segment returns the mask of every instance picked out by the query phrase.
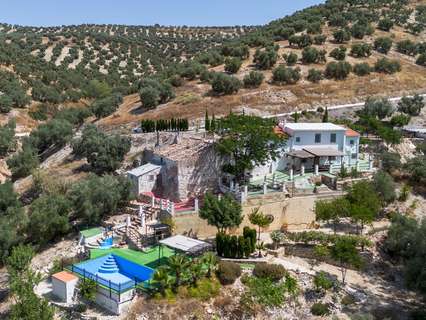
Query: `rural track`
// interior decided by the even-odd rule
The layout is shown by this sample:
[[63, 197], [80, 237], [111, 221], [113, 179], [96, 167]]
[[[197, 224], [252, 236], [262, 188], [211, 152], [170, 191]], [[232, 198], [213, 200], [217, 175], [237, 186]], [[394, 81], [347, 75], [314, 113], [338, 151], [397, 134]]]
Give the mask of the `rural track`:
[[[358, 108], [365, 106], [365, 102], [360, 102], [360, 103], [340, 104], [342, 105], [327, 106], [328, 111], [335, 110], [343, 109]], [[288, 116], [300, 111], [296, 110], [295, 111], [284, 113], [271, 115], [263, 116], [263, 118], [276, 118]], [[401, 95], [400, 97], [396, 97], [390, 98], [388, 100], [393, 103], [398, 102], [402, 99]], [[317, 108], [311, 108], [313, 109], [309, 109], [303, 110], [308, 112], [317, 111]], [[421, 94], [419, 95], [425, 98], [426, 94]], [[409, 96], [407, 97], [411, 97], [413, 96]]]

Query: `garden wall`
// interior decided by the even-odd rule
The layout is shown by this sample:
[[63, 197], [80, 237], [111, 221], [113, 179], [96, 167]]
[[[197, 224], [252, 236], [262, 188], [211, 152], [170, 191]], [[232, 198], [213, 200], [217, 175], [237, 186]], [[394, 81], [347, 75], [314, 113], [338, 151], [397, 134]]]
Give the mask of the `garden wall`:
[[[268, 194], [253, 198], [249, 198], [243, 206], [244, 219], [239, 229], [233, 230], [233, 233], [240, 234], [244, 226], [252, 226], [248, 220], [248, 216], [252, 210], [259, 207], [262, 212], [274, 217], [272, 224], [264, 231], [280, 230], [283, 226], [287, 226], [288, 230], [299, 230], [313, 227], [313, 222], [315, 221], [314, 206], [316, 200], [323, 199], [331, 199], [341, 194], [338, 193], [323, 195], [317, 195], [289, 198], [285, 198], [283, 194], [276, 193], [274, 194]], [[206, 221], [199, 218], [196, 212], [175, 216], [175, 220], [176, 228], [175, 233], [182, 234], [196, 235], [201, 238], [214, 237], [217, 231], [215, 227], [209, 226]]]

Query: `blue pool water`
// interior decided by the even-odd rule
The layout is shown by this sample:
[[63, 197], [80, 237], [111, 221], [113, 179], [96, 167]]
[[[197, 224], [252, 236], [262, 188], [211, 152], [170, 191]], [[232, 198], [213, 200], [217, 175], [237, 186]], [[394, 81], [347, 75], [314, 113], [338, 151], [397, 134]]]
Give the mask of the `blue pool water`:
[[119, 292], [123, 292], [134, 287], [137, 284], [151, 279], [154, 272], [154, 270], [145, 266], [137, 264], [119, 256], [112, 254], [110, 254], [105, 256], [85, 261], [71, 267], [72, 271], [86, 277], [94, 280], [99, 284], [110, 288]]

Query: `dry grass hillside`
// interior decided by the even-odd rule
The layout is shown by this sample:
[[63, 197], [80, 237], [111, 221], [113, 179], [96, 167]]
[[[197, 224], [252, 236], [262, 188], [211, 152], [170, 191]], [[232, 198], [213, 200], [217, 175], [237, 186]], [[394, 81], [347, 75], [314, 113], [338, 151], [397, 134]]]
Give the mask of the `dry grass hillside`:
[[[228, 113], [231, 109], [235, 112], [241, 112], [244, 108], [246, 112], [258, 115], [270, 115], [298, 110], [363, 101], [370, 96], [390, 96], [394, 97], [419, 92], [426, 93], [426, 68], [416, 64], [414, 58], [400, 53], [395, 48], [395, 43], [408, 39], [414, 42], [426, 41], [426, 31], [416, 36], [406, 32], [403, 27], [395, 26], [389, 33], [376, 29], [373, 35], [360, 40], [352, 38], [349, 42], [343, 44], [349, 53], [352, 45], [358, 43], [368, 43], [372, 45], [377, 37], [389, 37], [393, 40], [394, 45], [387, 55], [382, 54], [373, 50], [371, 55], [367, 58], [356, 58], [347, 54], [346, 61], [353, 64], [367, 62], [371, 67], [379, 59], [385, 57], [398, 60], [401, 65], [401, 71], [394, 74], [385, 74], [373, 72], [366, 76], [357, 76], [352, 72], [346, 80], [325, 79], [317, 83], [311, 83], [306, 79], [309, 69], [313, 68], [324, 70], [327, 63], [319, 64], [304, 64], [299, 60], [295, 66], [301, 69], [302, 79], [295, 85], [276, 85], [271, 82], [272, 70], [261, 71], [265, 77], [265, 82], [257, 89], [241, 89], [237, 94], [222, 96], [216, 96], [212, 94], [210, 85], [197, 80], [187, 82], [181, 87], [176, 90], [176, 99], [151, 110], [144, 109], [137, 94], [127, 96], [122, 104], [114, 114], [101, 120], [99, 123], [106, 127], [122, 126], [128, 124], [134, 125], [142, 119], [148, 118], [153, 119], [177, 117], [187, 117], [191, 119], [199, 119], [203, 117], [206, 109], [211, 114], [222, 115]], [[332, 42], [333, 29], [327, 26], [323, 30], [323, 34], [327, 36], [327, 41], [322, 45], [313, 45], [316, 49], [327, 50], [327, 62], [338, 61], [328, 55], [333, 49], [342, 45]], [[276, 66], [286, 64], [282, 55], [293, 51], [300, 58], [303, 51], [290, 46], [288, 41], [278, 41], [279, 49], [279, 59]], [[244, 61], [241, 68], [235, 76], [241, 80], [252, 70], [257, 70], [252, 61], [256, 49], [250, 49], [250, 57]], [[224, 72], [224, 65], [209, 69], [218, 72]]]

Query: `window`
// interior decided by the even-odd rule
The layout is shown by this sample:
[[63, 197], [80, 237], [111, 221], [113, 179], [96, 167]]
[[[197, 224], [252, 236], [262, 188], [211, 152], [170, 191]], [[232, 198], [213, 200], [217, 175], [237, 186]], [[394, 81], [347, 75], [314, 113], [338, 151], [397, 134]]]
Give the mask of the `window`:
[[300, 143], [301, 140], [300, 137], [296, 137], [295, 139], [296, 143]]
[[334, 156], [329, 156], [328, 160], [329, 158], [329, 161], [335, 161], [336, 159], [336, 157]]
[[336, 134], [335, 133], [331, 133], [330, 138], [330, 142], [332, 143], [336, 143]]
[[349, 141], [350, 145], [354, 145], [354, 140], [351, 140]]
[[154, 175], [149, 175], [148, 180], [148, 181], [152, 181], [150, 182], [154, 181], [155, 177]]
[[351, 156], [352, 159], [357, 159], [357, 153], [352, 153]]
[[321, 134], [315, 134], [315, 143], [321, 143]]

